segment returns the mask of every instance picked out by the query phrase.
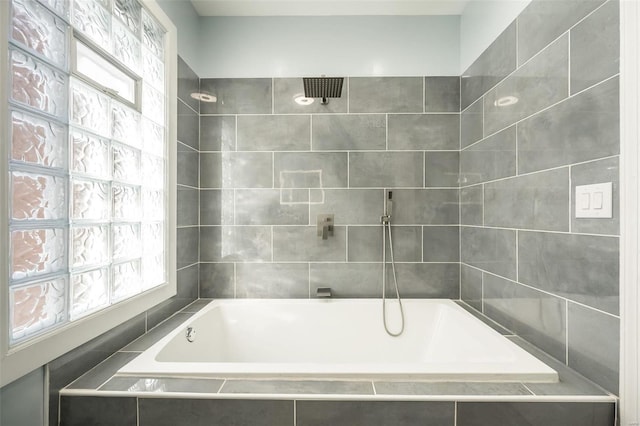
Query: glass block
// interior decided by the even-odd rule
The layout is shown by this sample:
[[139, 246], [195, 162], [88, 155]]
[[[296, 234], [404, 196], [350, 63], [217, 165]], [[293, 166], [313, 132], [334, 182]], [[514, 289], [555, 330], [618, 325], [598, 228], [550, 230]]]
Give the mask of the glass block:
[[16, 280], [46, 274], [52, 273], [66, 269], [67, 264], [66, 259], [66, 247], [67, 243], [64, 229], [58, 228], [44, 229], [14, 230], [11, 233], [10, 262], [11, 268], [11, 279]]
[[67, 70], [67, 25], [63, 20], [57, 17], [47, 9], [33, 0], [13, 0], [11, 38], [17, 42], [45, 57], [54, 64], [63, 69]]
[[59, 16], [68, 19], [69, 15], [69, 6], [70, 2], [67, 0], [40, 0], [40, 2], [47, 6], [55, 12]]
[[116, 102], [112, 102], [112, 138], [136, 147], [141, 147], [142, 145], [141, 137], [140, 133], [141, 129], [141, 117], [139, 113], [130, 108]]
[[10, 288], [9, 292], [10, 314], [11, 321], [10, 330], [12, 342], [19, 341], [62, 323], [66, 321], [66, 282], [64, 278], [56, 279], [33, 283], [18, 287]]
[[164, 161], [162, 158], [146, 154], [142, 154], [142, 178], [145, 186], [151, 188], [157, 188], [162, 189], [164, 186]]
[[164, 95], [147, 84], [143, 84], [142, 97], [142, 114], [160, 125], [164, 125], [165, 121]]
[[67, 76], [28, 55], [17, 50], [11, 50], [11, 98], [15, 101], [35, 109], [60, 117], [66, 117], [67, 93]]
[[48, 167], [62, 168], [66, 167], [66, 142], [67, 128], [63, 125], [19, 111], [11, 111], [11, 160]]
[[54, 220], [66, 218], [66, 190], [67, 182], [65, 178], [51, 175], [27, 173], [21, 172], [11, 172], [11, 199], [12, 219], [16, 221], [33, 220]]
[[144, 220], [164, 220], [164, 191], [160, 190], [147, 189], [143, 189], [143, 202]]
[[108, 306], [109, 302], [109, 269], [99, 269], [88, 272], [71, 276], [71, 295], [70, 320], [72, 321], [99, 309]]
[[164, 80], [164, 63], [153, 54], [148, 48], [144, 47], [142, 52], [143, 80], [162, 93], [165, 91]]
[[72, 129], [70, 136], [72, 148], [71, 171], [88, 175], [107, 180], [111, 179], [110, 146], [110, 141], [100, 138], [89, 133], [76, 129]]
[[160, 252], [154, 255], [146, 256], [142, 259], [142, 273], [143, 289], [146, 290], [155, 287], [164, 283], [165, 281], [164, 258], [164, 252]]
[[143, 118], [143, 142], [144, 150], [149, 153], [162, 157], [165, 157], [165, 150], [164, 127], [153, 122], [147, 118]]
[[110, 261], [109, 244], [109, 228], [106, 226], [88, 226], [86, 227], [75, 227], [71, 228], [71, 255], [70, 253], [71, 263], [73, 268], [83, 268], [105, 264]]
[[140, 174], [141, 168], [140, 164], [141, 160], [141, 154], [139, 150], [114, 143], [112, 147], [113, 155], [113, 178], [121, 182], [134, 183], [138, 183], [140, 180]]
[[164, 251], [164, 224], [161, 222], [155, 222], [153, 223], [144, 223], [142, 226], [142, 234], [143, 254], [146, 256], [153, 254], [159, 253]]
[[113, 259], [118, 260], [139, 257], [141, 253], [140, 228], [140, 224], [121, 224], [121, 225], [112, 225], [113, 245]]
[[143, 29], [142, 38], [143, 44], [155, 55], [162, 59], [164, 56], [164, 31], [154, 18], [143, 9], [142, 14]]
[[113, 275], [111, 293], [111, 300], [114, 301], [121, 300], [139, 293], [142, 291], [142, 285], [140, 273], [140, 260], [120, 264], [116, 264], [112, 266]]
[[125, 26], [115, 21], [112, 24], [112, 54], [127, 67], [134, 72], [138, 73], [141, 67], [141, 43]]
[[110, 215], [110, 206], [109, 185], [104, 182], [74, 179], [72, 181], [72, 218], [78, 220], [96, 220], [103, 221], [109, 219]]
[[141, 6], [137, 0], [113, 0], [113, 15], [126, 25], [133, 34], [139, 36], [141, 25]]
[[78, 82], [78, 80], [72, 79], [71, 112], [71, 122], [76, 125], [89, 129], [101, 136], [110, 137], [109, 117], [110, 107], [110, 98], [96, 90]]
[[141, 216], [141, 199], [140, 188], [126, 185], [114, 184], [113, 186], [113, 217], [118, 220], [129, 221], [139, 220]]
[[72, 21], [73, 27], [81, 32], [94, 42], [104, 49], [110, 52], [111, 44], [111, 17], [109, 12], [102, 6], [100, 1], [90, 0], [74, 0], [73, 5]]

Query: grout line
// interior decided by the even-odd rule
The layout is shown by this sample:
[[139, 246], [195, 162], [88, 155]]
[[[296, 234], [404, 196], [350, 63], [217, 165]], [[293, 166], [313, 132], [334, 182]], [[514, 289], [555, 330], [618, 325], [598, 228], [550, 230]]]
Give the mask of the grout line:
[[422, 105], [423, 109], [422, 114], [426, 113], [426, 87], [427, 89], [426, 81], [427, 77], [423, 75], [422, 80]]
[[568, 367], [569, 365], [569, 332], [570, 334], [569, 325], [569, 302], [567, 299], [565, 302], [565, 334], [566, 332], [565, 341], [565, 363]]
[[311, 266], [310, 262], [307, 262], [308, 280], [308, 287], [309, 299], [311, 299], [311, 274], [310, 272]]
[[238, 298], [237, 297], [237, 263], [235, 262], [233, 262], [233, 281], [234, 295], [234, 299]]
[[309, 121], [310, 125], [309, 130], [310, 150], [310, 151], [314, 151], [313, 144], [313, 114], [310, 114], [309, 117]]
[[237, 152], [238, 150], [238, 122], [239, 116], [236, 114], [234, 117], [235, 130], [234, 145], [233, 150]]
[[221, 392], [222, 394], [222, 390], [226, 384], [228, 380], [228, 379], [224, 378], [226, 379], [223, 379], [223, 382], [220, 387], [216, 393], [220, 394]]
[[484, 277], [485, 275], [483, 270], [481, 273], [481, 311], [484, 315], [485, 311], [485, 299], [484, 295], [485, 295]]
[[375, 382], [373, 381], [371, 381], [372, 389], [373, 389], [373, 393], [374, 395], [378, 395], [377, 390], [375, 386]]
[[525, 383], [521, 382], [519, 383], [528, 391], [533, 395], [535, 396], [536, 395], [535, 392], [532, 391]]
[[519, 233], [522, 231], [516, 230], [515, 233], [515, 256], [516, 276], [516, 282], [520, 282], [519, 271], [519, 242]]
[[273, 76], [271, 79], [271, 114], [275, 114], [275, 79]]
[[571, 30], [567, 31], [567, 97], [571, 96]]
[[519, 15], [515, 20], [515, 52], [516, 66], [516, 70], [519, 66]]
[[389, 113], [385, 114], [385, 151], [389, 151]]
[[569, 233], [572, 233], [572, 221], [574, 213], [574, 209], [572, 209], [573, 186], [572, 183], [572, 170], [573, 166], [569, 166], [569, 174], [568, 172], [569, 180], [569, 198], [568, 203], [569, 209], [569, 218], [568, 222], [569, 226]]

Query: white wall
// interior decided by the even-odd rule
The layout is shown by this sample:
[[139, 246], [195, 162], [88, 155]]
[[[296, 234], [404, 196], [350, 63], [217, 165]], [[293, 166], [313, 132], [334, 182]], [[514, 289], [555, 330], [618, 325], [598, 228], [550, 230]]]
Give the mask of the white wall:
[[178, 48], [178, 53], [197, 74], [199, 74], [198, 66], [201, 46], [200, 23], [200, 18], [189, 0], [155, 0], [158, 4], [172, 21], [177, 28]]

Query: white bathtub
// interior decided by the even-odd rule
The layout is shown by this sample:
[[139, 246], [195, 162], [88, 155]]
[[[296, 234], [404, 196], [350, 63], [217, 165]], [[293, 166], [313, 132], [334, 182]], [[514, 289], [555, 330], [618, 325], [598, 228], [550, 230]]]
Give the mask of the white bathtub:
[[[556, 382], [558, 378], [555, 371], [501, 335], [450, 300], [434, 299], [408, 299], [403, 301], [406, 318], [405, 333], [399, 337], [391, 337], [384, 332], [381, 316], [381, 299], [342, 299], [320, 300], [295, 299], [285, 300], [255, 300], [215, 300], [121, 369], [117, 374], [144, 376], [252, 377], [385, 378], [410, 378], [415, 380]], [[399, 323], [396, 301], [388, 301], [387, 313], [391, 330], [396, 330]], [[187, 326], [196, 330], [195, 341], [190, 343], [186, 337]]]

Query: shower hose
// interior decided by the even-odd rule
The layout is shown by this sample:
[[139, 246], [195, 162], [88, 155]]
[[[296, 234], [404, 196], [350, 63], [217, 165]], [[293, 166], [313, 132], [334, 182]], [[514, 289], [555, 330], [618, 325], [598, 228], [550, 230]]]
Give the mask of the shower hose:
[[[392, 235], [390, 219], [387, 217], [382, 220], [383, 229], [382, 250], [383, 257], [382, 262], [382, 279], [383, 283], [382, 296], [382, 308], [383, 322], [385, 330], [391, 337], [398, 337], [403, 333], [405, 325], [405, 317], [402, 302], [398, 288], [393, 251]], [[386, 240], [385, 231], [388, 230], [389, 244], [389, 251], [391, 263], [393, 280], [395, 285], [395, 290], [401, 317], [401, 326], [399, 331], [395, 333], [390, 330], [387, 324], [386, 305], [386, 286], [387, 288], [386, 279]]]

